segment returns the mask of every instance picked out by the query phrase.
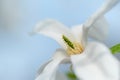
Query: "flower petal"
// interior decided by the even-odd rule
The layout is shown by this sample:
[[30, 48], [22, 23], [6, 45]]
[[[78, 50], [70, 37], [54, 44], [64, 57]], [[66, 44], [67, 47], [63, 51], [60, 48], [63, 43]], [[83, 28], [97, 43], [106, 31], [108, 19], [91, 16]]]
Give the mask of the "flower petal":
[[95, 42], [91, 42], [93, 43], [89, 43], [86, 48], [84, 52], [82, 54], [76, 55], [71, 56], [71, 60], [73, 65], [73, 70], [74, 68], [75, 73], [79, 79], [82, 78], [80, 79], [87, 80], [118, 80], [120, 79], [119, 75], [120, 71], [120, 64], [118, 60], [114, 57], [107, 47], [102, 44]]
[[[106, 2], [99, 8], [101, 9], [99, 9], [91, 16], [90, 17], [83, 25], [84, 25], [85, 29], [88, 29], [85, 31], [89, 31], [90, 36], [91, 36], [96, 39], [99, 40], [104, 40], [106, 37], [108, 33], [107, 34], [108, 30], [107, 27], [108, 29], [108, 25], [105, 19], [104, 18], [104, 14], [107, 12], [117, 4], [120, 0], [105, 0]], [[90, 31], [88, 30], [91, 29]]]
[[[51, 61], [50, 61], [45, 64], [40, 68], [38, 74], [40, 75], [38, 76], [37, 77], [35, 80], [56, 80], [56, 78], [57, 70], [60, 64], [67, 60], [68, 60], [69, 56], [68, 58], [68, 54], [67, 56], [66, 53], [64, 50], [60, 49], [58, 50], [57, 50]], [[43, 67], [44, 67], [44, 68], [43, 69]]]
[[71, 30], [76, 40], [82, 44], [84, 47], [87, 43], [87, 33], [86, 28], [85, 30], [82, 24], [81, 25], [77, 25], [72, 27]]
[[64, 48], [66, 48], [66, 45], [63, 40], [62, 37], [64, 35], [70, 39], [71, 40], [73, 40], [74, 39], [71, 32], [70, 32], [69, 28], [68, 28], [64, 25], [62, 23], [58, 23], [60, 22], [53, 20], [50, 19], [43, 21], [37, 24], [37, 25], [34, 31], [35, 32], [42, 34], [54, 39], [55, 40]]
[[93, 15], [85, 22], [84, 26], [88, 28], [90, 28], [97, 20], [103, 16], [104, 16], [104, 14], [113, 8], [120, 0], [105, 0], [105, 2]]
[[92, 26], [90, 29], [86, 29], [88, 28], [84, 27], [84, 24], [78, 25], [72, 27], [71, 30], [74, 35], [76, 40], [79, 42], [85, 47], [87, 43], [87, 40], [88, 36], [92, 37], [93, 38], [101, 41], [105, 39], [107, 37], [108, 33], [108, 26], [107, 22], [104, 17], [102, 17], [96, 21]]
[[50, 60], [48, 61], [42, 65], [41, 66], [37, 72], [36, 78], [41, 74], [44, 69], [44, 67], [45, 67], [53, 60]]
[[97, 40], [98, 40], [102, 41], [106, 39], [108, 35], [108, 24], [104, 17], [99, 18], [95, 23], [94, 23], [90, 29], [90, 31], [88, 33], [89, 36]]
[[77, 26], [73, 26], [71, 29], [72, 32], [77, 41], [81, 43], [83, 35], [83, 26], [81, 25], [75, 25]]

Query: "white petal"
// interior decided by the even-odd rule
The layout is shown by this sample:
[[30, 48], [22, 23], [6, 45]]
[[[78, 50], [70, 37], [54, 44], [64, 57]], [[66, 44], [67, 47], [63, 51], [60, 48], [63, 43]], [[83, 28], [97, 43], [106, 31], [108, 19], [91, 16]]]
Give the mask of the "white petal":
[[88, 28], [92, 26], [97, 20], [103, 16], [104, 16], [104, 14], [113, 8], [120, 0], [105, 0], [105, 2], [93, 15], [88, 19], [84, 25], [84, 26]]
[[73, 37], [73, 36], [71, 32], [70, 33], [70, 29], [63, 25], [63, 24], [59, 22], [54, 20], [49, 19], [44, 21], [43, 21], [37, 24], [37, 25], [34, 31], [35, 32], [42, 34], [54, 39], [55, 40], [63, 47], [66, 48], [66, 44], [64, 42], [62, 38], [62, 35], [65, 35], [67, 37], [71, 40], [75, 39], [71, 37]]
[[85, 26], [81, 24], [81, 25], [74, 26], [71, 28], [72, 32], [77, 40], [78, 42], [83, 43], [81, 44], [85, 46], [87, 43], [87, 37], [89, 36], [95, 39], [102, 41], [105, 39], [106, 39], [106, 38], [108, 34], [108, 24], [104, 17], [102, 17], [96, 21], [92, 26], [89, 31], [85, 28], [87, 27], [83, 27]]
[[70, 63], [70, 57], [66, 52], [64, 49], [58, 48], [60, 49], [57, 49], [55, 54], [54, 54], [52, 58], [53, 60], [56, 59], [60, 58], [64, 58], [61, 63]]
[[79, 42], [84, 46], [87, 44], [87, 36], [88, 38], [87, 33], [86, 28], [85, 30], [82, 24], [81, 25], [77, 25], [72, 27], [71, 30], [74, 35], [75, 39]]
[[104, 17], [100, 17], [92, 26], [90, 29], [90, 31], [88, 31], [88, 35], [93, 38], [97, 40], [98, 40], [102, 41], [106, 39], [108, 35], [108, 24], [105, 18]]
[[71, 29], [71, 30], [74, 35], [74, 37], [75, 37], [77, 41], [81, 43], [83, 35], [83, 26], [81, 25], [76, 25], [78, 26], [73, 26]]
[[36, 77], [36, 78], [41, 74], [44, 69], [52, 60], [50, 60], [46, 62], [42, 65], [41, 66], [38, 71]]
[[120, 80], [120, 76], [119, 78], [120, 72], [120, 64], [118, 60], [114, 57], [107, 47], [102, 44], [95, 42], [91, 43], [89, 43], [86, 48], [84, 52], [82, 54], [76, 55], [71, 56], [71, 60], [73, 65], [73, 70], [74, 68], [75, 73], [79, 79], [82, 78], [80, 79], [87, 80]]
[[[68, 58], [68, 54], [67, 56], [66, 53], [64, 50], [60, 49], [58, 50], [57, 50], [51, 61], [48, 62], [42, 66], [39, 70], [38, 74], [39, 74], [35, 80], [56, 80], [56, 73], [59, 66], [63, 61], [68, 60], [69, 56]], [[43, 67], [44, 67], [44, 68], [43, 69]]]
[[[85, 29], [88, 33], [88, 30], [90, 35], [91, 36], [96, 39], [99, 40], [104, 40], [106, 37], [108, 33], [107, 34], [108, 30], [107, 27], [108, 27], [107, 23], [103, 16], [105, 16], [103, 15], [107, 12], [117, 4], [120, 0], [105, 0], [105, 3], [99, 8], [101, 9], [99, 9], [91, 16], [90, 17], [84, 24]], [[90, 28], [92, 30], [89, 31]], [[87, 36], [87, 33], [86, 34]]]

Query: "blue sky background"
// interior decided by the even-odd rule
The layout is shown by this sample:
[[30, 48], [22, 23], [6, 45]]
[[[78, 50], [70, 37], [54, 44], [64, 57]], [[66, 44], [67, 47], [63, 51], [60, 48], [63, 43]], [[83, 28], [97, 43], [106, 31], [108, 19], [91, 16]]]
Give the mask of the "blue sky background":
[[[37, 70], [41, 64], [48, 60], [50, 57], [59, 46], [54, 40], [48, 38], [41, 35], [30, 36], [29, 33], [30, 32], [31, 32], [37, 22], [41, 21], [44, 19], [50, 18], [55, 19], [63, 23], [67, 26], [70, 27], [74, 25], [83, 23], [87, 18], [99, 8], [104, 1], [105, 0], [21, 0], [21, 2], [19, 3], [22, 15], [21, 17], [22, 17], [21, 23], [17, 26], [16, 25], [16, 30], [13, 31], [15, 32], [1, 32], [0, 37], [0, 80], [34, 80], [35, 75]], [[115, 44], [120, 43], [120, 36], [119, 38], [120, 32], [120, 4], [118, 4], [118, 5], [105, 15], [110, 25], [109, 29], [110, 33], [108, 39], [105, 43], [109, 47]]]

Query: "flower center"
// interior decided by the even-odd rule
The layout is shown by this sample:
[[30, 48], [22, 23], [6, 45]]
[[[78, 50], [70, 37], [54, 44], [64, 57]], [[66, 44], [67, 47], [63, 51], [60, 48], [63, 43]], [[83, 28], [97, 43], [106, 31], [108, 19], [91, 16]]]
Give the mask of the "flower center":
[[82, 53], [84, 49], [82, 45], [78, 42], [72, 42], [64, 35], [63, 34], [62, 38], [66, 44], [67, 46], [67, 53], [70, 55], [81, 54]]

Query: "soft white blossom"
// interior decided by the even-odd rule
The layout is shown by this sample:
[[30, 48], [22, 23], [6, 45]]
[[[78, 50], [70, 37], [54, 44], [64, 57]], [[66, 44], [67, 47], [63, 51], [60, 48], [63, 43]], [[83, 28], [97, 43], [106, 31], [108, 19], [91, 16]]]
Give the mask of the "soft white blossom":
[[64, 74], [63, 77], [62, 75], [61, 79], [57, 76], [58, 72], [58, 68], [60, 64], [70, 64], [73, 66], [73, 70], [78, 78], [78, 79], [87, 80], [120, 80], [119, 74], [120, 70], [119, 69], [120, 65], [118, 60], [113, 56], [109, 50], [105, 45], [98, 42], [89, 42], [88, 39], [89, 36], [93, 37], [95, 39], [99, 40], [103, 40], [106, 38], [108, 30], [108, 25], [103, 15], [113, 7], [118, 1], [119, 0], [107, 0], [105, 4], [103, 4], [101, 8], [96, 12], [84, 23], [80, 25], [74, 26], [71, 28], [66, 27], [66, 26], [59, 22], [58, 21], [49, 19], [39, 23], [36, 27], [34, 31], [34, 32], [42, 34], [54, 39], [55, 40], [63, 47], [61, 48], [56, 50], [56, 51], [52, 58], [47, 62], [41, 66], [38, 72], [38, 74], [35, 80], [67, 80], [67, 79]]

